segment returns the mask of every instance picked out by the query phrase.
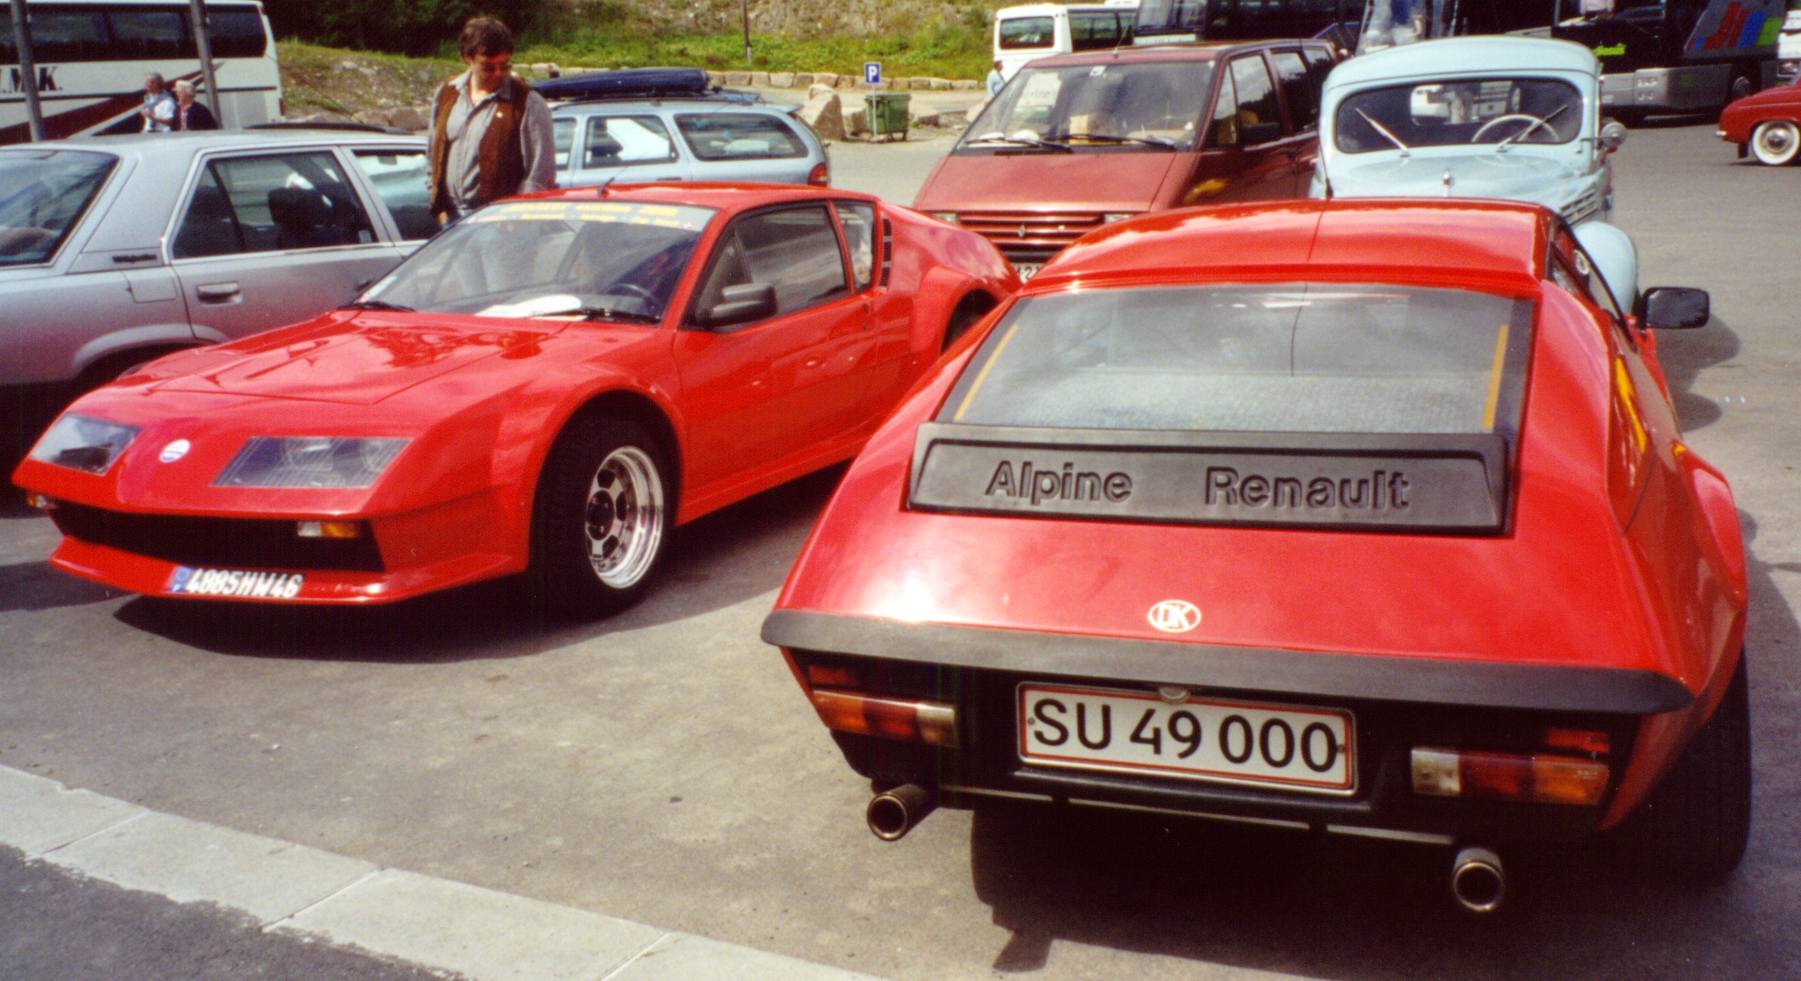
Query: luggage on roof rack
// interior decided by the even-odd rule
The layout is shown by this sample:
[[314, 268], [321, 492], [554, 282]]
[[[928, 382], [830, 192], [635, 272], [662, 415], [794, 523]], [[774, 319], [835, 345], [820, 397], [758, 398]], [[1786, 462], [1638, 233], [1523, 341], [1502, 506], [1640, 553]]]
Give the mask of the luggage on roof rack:
[[590, 72], [534, 83], [532, 87], [548, 100], [557, 101], [608, 99], [705, 96], [713, 92], [705, 70], [698, 68], [637, 68]]

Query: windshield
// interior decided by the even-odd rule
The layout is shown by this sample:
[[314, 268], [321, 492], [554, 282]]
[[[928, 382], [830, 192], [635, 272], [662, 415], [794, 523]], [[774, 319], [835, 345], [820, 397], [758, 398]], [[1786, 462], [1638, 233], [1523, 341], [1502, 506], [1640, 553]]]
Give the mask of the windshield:
[[585, 316], [654, 323], [663, 317], [703, 230], [716, 212], [703, 207], [608, 201], [550, 201], [504, 203], [489, 206], [448, 228], [360, 298], [362, 304], [399, 306], [415, 310], [503, 317], [556, 317]]
[[1567, 26], [1585, 23], [1598, 23], [1616, 19], [1639, 26], [1653, 26], [1662, 20], [1665, 12], [1665, 3], [1660, 0], [1559, 0], [1557, 14], [1559, 23]]
[[1335, 146], [1341, 151], [1352, 153], [1458, 145], [1563, 144], [1576, 138], [1584, 120], [1581, 95], [1573, 85], [1557, 80], [1496, 78], [1407, 84], [1356, 92], [1339, 103], [1335, 119]]
[[937, 419], [967, 425], [1072, 429], [1352, 433], [1464, 434], [1498, 432], [1510, 436], [1518, 424], [1531, 327], [1529, 302], [1460, 290], [1381, 285], [1303, 284], [1205, 286], [1090, 290], [1026, 298], [1018, 301], [968, 364]]
[[88, 152], [23, 150], [0, 154], [0, 267], [37, 264], [49, 261], [78, 222], [117, 163], [117, 158], [107, 154]]
[[1112, 145], [1122, 141], [1144, 145], [1192, 148], [1201, 132], [1212, 67], [1207, 60], [1022, 69], [975, 121], [958, 147], [996, 148], [1047, 141]]

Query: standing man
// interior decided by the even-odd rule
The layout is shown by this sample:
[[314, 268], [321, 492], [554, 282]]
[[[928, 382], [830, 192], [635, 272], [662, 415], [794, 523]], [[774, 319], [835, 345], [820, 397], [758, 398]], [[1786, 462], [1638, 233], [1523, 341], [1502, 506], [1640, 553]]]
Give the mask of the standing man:
[[986, 78], [985, 85], [989, 99], [992, 99], [1000, 93], [1006, 81], [1002, 73], [1002, 63], [999, 59], [995, 59], [992, 64], [992, 69]]
[[172, 85], [177, 106], [174, 128], [179, 131], [204, 130], [215, 130], [220, 128], [218, 122], [206, 105], [195, 101], [193, 82], [186, 80], [179, 80]]
[[442, 224], [454, 220], [497, 198], [544, 189], [556, 185], [552, 118], [545, 99], [510, 71], [514, 44], [512, 33], [497, 19], [477, 16], [466, 23], [458, 47], [469, 70], [442, 86], [435, 101], [429, 158], [429, 190], [432, 210]]
[[148, 73], [144, 79], [144, 96], [140, 115], [143, 119], [142, 132], [168, 132], [172, 130], [176, 112], [176, 102], [169, 92], [164, 77], [159, 73]]

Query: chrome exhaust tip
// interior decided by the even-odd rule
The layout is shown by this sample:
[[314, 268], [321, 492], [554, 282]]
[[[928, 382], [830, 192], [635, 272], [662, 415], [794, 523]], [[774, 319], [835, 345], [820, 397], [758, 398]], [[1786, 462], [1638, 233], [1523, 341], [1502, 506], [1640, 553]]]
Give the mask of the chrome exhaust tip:
[[866, 822], [871, 832], [882, 841], [896, 841], [902, 837], [934, 809], [936, 802], [934, 791], [915, 784], [904, 784], [874, 795], [866, 807]]
[[1505, 896], [1506, 882], [1504, 867], [1500, 858], [1493, 850], [1480, 847], [1465, 847], [1458, 852], [1452, 863], [1451, 890], [1456, 902], [1467, 912], [1479, 914], [1491, 913], [1499, 909]]

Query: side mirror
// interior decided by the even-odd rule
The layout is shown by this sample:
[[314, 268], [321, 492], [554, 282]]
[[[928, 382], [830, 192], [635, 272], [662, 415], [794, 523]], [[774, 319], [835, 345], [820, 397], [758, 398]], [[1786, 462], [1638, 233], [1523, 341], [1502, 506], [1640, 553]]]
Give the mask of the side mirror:
[[1627, 140], [1628, 130], [1622, 123], [1613, 119], [1607, 119], [1600, 128], [1598, 139], [1598, 143], [1603, 152], [1612, 152], [1621, 148]]
[[1254, 145], [1271, 141], [1279, 138], [1282, 134], [1282, 124], [1278, 121], [1271, 121], [1244, 124], [1240, 126], [1241, 143], [1248, 145]]
[[747, 323], [774, 315], [777, 308], [773, 285], [752, 283], [724, 287], [720, 301], [700, 311], [697, 321], [703, 326], [718, 329]]
[[1707, 291], [1701, 289], [1677, 287], [1653, 287], [1643, 292], [1636, 305], [1635, 314], [1647, 329], [1672, 329], [1695, 328], [1703, 326], [1710, 320], [1710, 297]]

